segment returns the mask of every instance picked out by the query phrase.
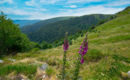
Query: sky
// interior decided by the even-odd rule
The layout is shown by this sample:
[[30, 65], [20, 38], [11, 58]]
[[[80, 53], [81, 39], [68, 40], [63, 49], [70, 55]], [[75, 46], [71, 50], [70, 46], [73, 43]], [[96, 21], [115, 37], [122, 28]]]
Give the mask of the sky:
[[2, 11], [10, 18], [14, 20], [36, 20], [34, 19], [42, 20], [56, 17], [67, 16], [79, 16], [91, 14], [113, 14], [118, 12], [124, 9], [125, 7], [130, 6], [130, 0], [0, 0], [0, 11]]

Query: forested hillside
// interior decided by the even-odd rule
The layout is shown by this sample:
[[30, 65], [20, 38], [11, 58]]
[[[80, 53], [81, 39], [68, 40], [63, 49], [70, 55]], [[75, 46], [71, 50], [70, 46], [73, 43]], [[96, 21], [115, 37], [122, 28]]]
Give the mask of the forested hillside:
[[52, 42], [59, 39], [63, 38], [63, 36], [65, 32], [69, 32], [69, 36], [71, 34], [73, 34], [77, 32], [81, 32], [79, 31], [90, 29], [88, 28], [93, 27], [97, 25], [98, 23], [107, 21], [110, 17], [112, 15], [92, 14], [94, 15], [87, 15], [79, 17], [73, 17], [67, 20], [60, 21], [56, 21], [56, 22], [45, 25], [41, 25], [41, 27], [39, 29], [35, 29], [36, 28], [37, 28], [37, 25], [35, 25], [32, 27], [30, 27], [32, 30], [34, 27], [35, 31], [34, 29], [33, 33], [31, 29], [31, 33], [29, 28], [29, 31], [28, 29], [26, 29], [27, 28], [29, 27], [26, 27], [25, 28], [26, 30], [24, 31], [23, 29], [23, 32], [27, 34], [30, 39], [31, 40], [36, 42], [40, 42], [44, 41], [48, 42]]
[[22, 32], [28, 34], [34, 32], [38, 30], [42, 27], [48, 24], [53, 23], [59, 21], [66, 20], [72, 17], [57, 17], [55, 18], [48, 19], [46, 20], [42, 20], [34, 24], [24, 26], [21, 30]]

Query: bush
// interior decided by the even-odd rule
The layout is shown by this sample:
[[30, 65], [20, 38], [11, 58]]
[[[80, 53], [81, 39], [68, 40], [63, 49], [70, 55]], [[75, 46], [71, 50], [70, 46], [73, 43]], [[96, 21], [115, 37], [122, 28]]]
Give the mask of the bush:
[[89, 52], [84, 56], [86, 60], [84, 61], [96, 61], [102, 58], [103, 56], [103, 54], [101, 53], [102, 52], [96, 49], [92, 49], [87, 51]]
[[59, 66], [60, 65], [62, 61], [60, 59], [54, 58], [48, 58], [46, 61], [46, 63], [52, 66]]
[[47, 41], [42, 41], [42, 43], [40, 45], [41, 49], [53, 48], [52, 47], [52, 45], [46, 42]]
[[10, 54], [14, 53], [27, 51], [30, 50], [32, 46], [30, 41], [26, 35], [22, 33], [21, 32], [18, 26], [19, 25], [14, 24], [13, 21], [8, 18], [2, 13], [0, 15], [0, 26], [1, 24], [0, 29], [0, 50], [1, 48], [0, 53], [0, 54], [4, 55], [2, 54]]
[[48, 67], [45, 71], [48, 76], [53, 76], [51, 75], [55, 74], [55, 72], [53, 68], [52, 67]]
[[41, 49], [37, 48], [34, 48], [29, 52], [34, 53], [35, 53], [39, 51]]

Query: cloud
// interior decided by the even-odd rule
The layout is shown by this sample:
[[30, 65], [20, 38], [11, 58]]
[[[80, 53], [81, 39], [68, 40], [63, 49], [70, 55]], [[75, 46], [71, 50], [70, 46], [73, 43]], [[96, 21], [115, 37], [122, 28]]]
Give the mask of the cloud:
[[68, 6], [64, 6], [66, 7], [73, 8], [77, 8], [77, 5], [72, 5]]
[[[28, 1], [24, 1], [25, 5], [28, 5], [28, 7], [25, 6], [19, 7], [20, 5], [13, 7], [15, 8], [11, 7], [13, 8], [7, 6], [1, 7], [0, 8], [4, 13], [10, 16], [10, 19], [12, 16], [12, 19], [16, 19], [17, 16], [17, 19], [47, 19], [55, 17], [66, 16], [80, 16], [90, 14], [113, 14], [118, 12], [124, 9], [121, 5], [123, 5], [130, 4], [129, 0], [121, 0], [117, 1], [117, 0], [111, 2], [111, 5], [110, 2], [112, 0], [110, 0], [104, 4], [101, 5], [97, 4], [92, 4], [92, 6], [81, 6], [77, 4], [72, 3], [68, 4], [65, 3], [64, 5], [56, 5], [59, 4], [59, 0], [49, 0], [51, 1], [43, 0], [39, 0], [39, 2], [36, 2], [36, 0], [32, 0]], [[70, 2], [87, 2], [85, 3], [89, 2], [102, 1], [104, 0], [69, 0]], [[5, 1], [13, 1], [11, 0], [2, 0]], [[54, 6], [50, 6], [50, 4], [54, 4]], [[47, 4], [47, 8], [46, 10], [44, 7], [44, 6], [46, 7]], [[114, 6], [119, 6], [117, 7], [112, 7]], [[42, 4], [46, 4], [46, 5], [42, 5]], [[2, 1], [0, 0], [0, 1], [1, 3]], [[32, 6], [34, 7], [29, 7]], [[81, 4], [83, 3], [79, 3]], [[24, 17], [21, 17], [22, 16]]]
[[67, 4], [68, 3], [85, 3], [88, 2], [86, 3], [91, 2], [98, 2], [103, 0], [68, 0]]
[[91, 14], [113, 14], [118, 12], [124, 9], [122, 8], [113, 8], [101, 6], [91, 6], [89, 7], [82, 8], [76, 9], [61, 9], [60, 8], [61, 12], [52, 14], [43, 14], [33, 15], [28, 18], [31, 19], [47, 19], [56, 17], [67, 16], [79, 16]]
[[19, 9], [9, 8], [4, 8], [0, 9], [5, 13], [7, 14], [20, 15], [24, 16], [28, 15], [26, 16], [33, 15], [37, 15], [37, 12], [39, 14], [41, 12], [28, 11], [23, 10]]
[[[125, 8], [115, 8], [100, 6], [90, 6], [88, 7], [81, 8], [75, 9], [59, 9], [59, 12], [55, 13], [44, 13], [36, 9], [36, 11], [34, 10], [35, 11], [30, 11], [26, 10], [25, 12], [25, 10], [15, 9], [15, 10], [12, 8], [2, 8], [4, 12], [4, 13], [8, 14], [19, 15], [23, 16], [27, 16], [26, 19], [30, 19], [30, 20], [37, 19], [43, 19], [41, 20], [46, 19], [57, 17], [64, 16], [80, 16], [90, 14], [113, 14], [118, 12], [124, 9]], [[19, 18], [20, 19], [24, 19], [26, 18], [21, 18], [23, 17]]]
[[24, 9], [31, 11], [29, 10], [33, 11], [37, 11], [39, 12], [42, 11], [40, 12], [47, 11], [47, 9], [38, 7], [34, 7], [36, 8], [26, 8]]
[[[9, 14], [11, 14], [16, 16], [27, 16], [26, 19], [29, 19], [32, 20], [32, 19], [45, 19], [50, 16], [47, 16], [47, 14], [45, 14], [40, 11], [45, 11], [44, 9], [40, 9], [40, 10], [39, 9], [33, 9], [32, 7], [33, 11], [29, 11], [30, 10], [16, 9], [16, 8], [2, 8], [0, 10], [3, 11], [5, 14], [9, 15]], [[25, 18], [23, 18], [22, 17], [18, 19], [25, 19]], [[28, 9], [31, 9], [31, 8], [28, 8]], [[15, 19], [14, 17], [13, 19]], [[46, 17], [47, 16], [47, 17]]]
[[0, 4], [7, 3], [12, 4], [14, 2], [11, 0], [0, 0]]
[[61, 0], [40, 0], [40, 3], [47, 4], [53, 4]]
[[39, 0], [39, 2], [36, 0], [29, 0], [31, 1], [27, 1], [24, 3], [28, 6], [38, 6], [44, 4], [53, 4], [59, 1], [60, 0]]
[[7, 14], [22, 15], [28, 15], [29, 13], [23, 10], [11, 8], [1, 8], [2, 11]]
[[110, 7], [115, 6], [119, 6], [126, 5], [130, 5], [130, 1], [128, 0], [116, 0], [118, 1], [114, 1], [107, 4], [103, 4], [106, 6], [112, 6]]
[[36, 0], [30, 0], [32, 1], [27, 1], [24, 3], [28, 6], [33, 6], [37, 5], [35, 1]]
[[118, 12], [124, 9], [122, 8], [113, 8], [101, 6], [90, 6], [88, 7], [76, 9], [69, 9], [65, 11], [63, 8], [61, 11], [61, 13], [58, 13], [63, 15], [66, 16], [78, 16], [90, 14], [113, 14]]

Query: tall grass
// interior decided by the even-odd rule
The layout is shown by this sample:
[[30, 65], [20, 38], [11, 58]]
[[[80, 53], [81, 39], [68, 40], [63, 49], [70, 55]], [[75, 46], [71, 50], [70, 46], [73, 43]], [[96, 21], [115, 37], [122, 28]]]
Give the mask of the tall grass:
[[18, 63], [20, 64], [15, 64], [13, 65], [14, 64], [10, 65], [1, 66], [0, 69], [0, 76], [5, 75], [7, 75], [12, 72], [13, 72], [17, 73], [15, 74], [22, 73], [26, 75], [32, 75], [33, 73], [33, 76], [36, 72], [37, 66], [35, 65], [30, 65], [22, 63]]

